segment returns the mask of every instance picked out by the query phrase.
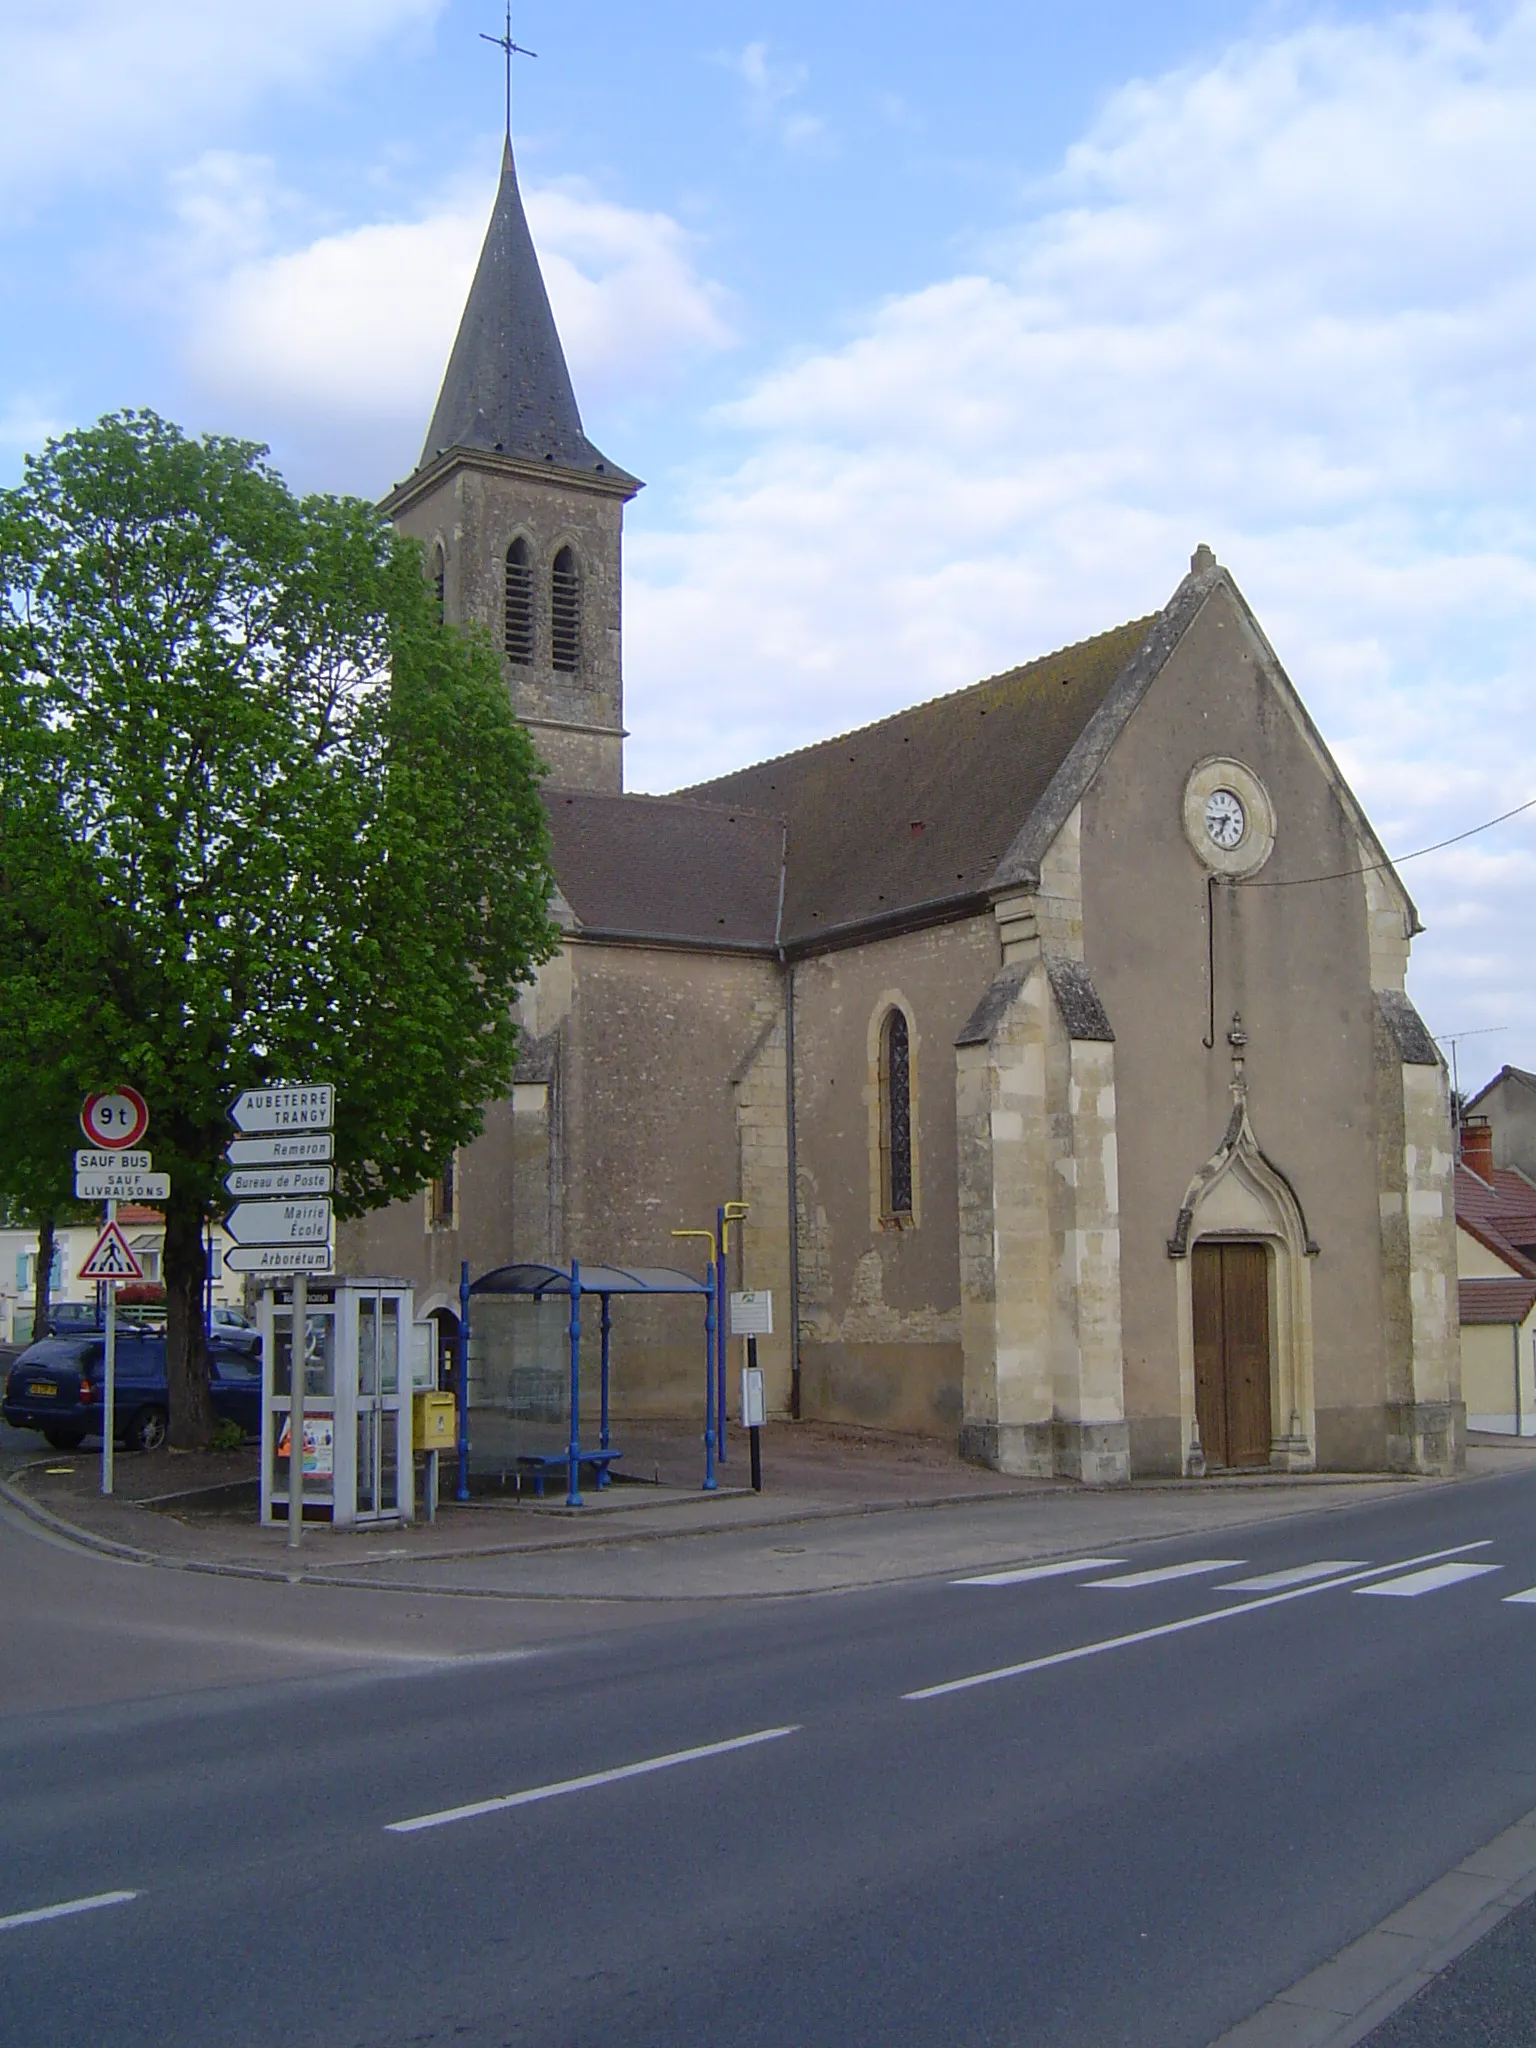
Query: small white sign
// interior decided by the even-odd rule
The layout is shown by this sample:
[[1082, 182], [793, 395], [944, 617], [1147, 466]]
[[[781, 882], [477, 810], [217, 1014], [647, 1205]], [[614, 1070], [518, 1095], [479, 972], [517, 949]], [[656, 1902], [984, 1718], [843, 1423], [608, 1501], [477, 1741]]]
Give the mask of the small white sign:
[[77, 1172], [74, 1182], [74, 1196], [81, 1200], [113, 1200], [129, 1202], [153, 1202], [166, 1200], [170, 1194], [170, 1176], [166, 1173], [135, 1171], [120, 1172], [100, 1170], [88, 1173]]
[[313, 1129], [328, 1129], [334, 1121], [334, 1088], [328, 1084], [246, 1090], [237, 1098], [229, 1113], [241, 1132], [279, 1132]]
[[329, 1200], [254, 1201], [237, 1203], [226, 1220], [225, 1229], [237, 1245], [286, 1245], [323, 1243], [330, 1239], [332, 1231], [332, 1206]]
[[283, 1196], [329, 1194], [333, 1184], [332, 1169], [328, 1166], [241, 1168], [226, 1175], [224, 1188], [233, 1195], [254, 1196], [262, 1195]]
[[142, 1150], [113, 1151], [109, 1150], [79, 1149], [74, 1153], [74, 1169], [77, 1175], [101, 1172], [147, 1172], [152, 1170], [153, 1161], [150, 1152]]
[[301, 1272], [309, 1274], [330, 1274], [334, 1265], [334, 1246], [328, 1243], [323, 1245], [263, 1245], [229, 1248], [223, 1255], [224, 1268], [233, 1272], [261, 1275], [277, 1275]]
[[741, 1424], [745, 1428], [761, 1427], [766, 1424], [766, 1405], [763, 1368], [743, 1368], [741, 1379], [742, 1394], [741, 1411]]
[[766, 1290], [732, 1292], [729, 1298], [730, 1312], [730, 1335], [735, 1336], [767, 1336], [773, 1334], [772, 1293]]
[[309, 1162], [327, 1162], [333, 1158], [333, 1136], [328, 1130], [290, 1135], [231, 1140], [226, 1149], [226, 1161], [233, 1166], [291, 1165]]

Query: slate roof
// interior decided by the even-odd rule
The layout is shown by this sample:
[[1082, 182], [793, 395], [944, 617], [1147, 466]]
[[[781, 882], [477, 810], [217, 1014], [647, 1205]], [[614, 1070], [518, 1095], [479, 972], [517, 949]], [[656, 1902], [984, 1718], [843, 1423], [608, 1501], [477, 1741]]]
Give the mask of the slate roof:
[[747, 768], [679, 793], [690, 801], [740, 805], [787, 820], [788, 870], [783, 925], [785, 943], [808, 943], [844, 927], [909, 920], [914, 912], [954, 911], [973, 898], [980, 906], [1016, 835], [1039, 806], [1054, 777], [1156, 622], [1145, 618], [837, 738]]
[[637, 480], [607, 461], [586, 436], [520, 196], [510, 141], [504, 147], [500, 182], [487, 234], [425, 443], [419, 468], [455, 445], [607, 476], [611, 480], [637, 486]]
[[1513, 1080], [1536, 1092], [1536, 1075], [1512, 1065], [1507, 1064], [1464, 1104], [1464, 1113], [1471, 1114], [1489, 1093], [1505, 1080]]
[[559, 887], [581, 929], [589, 935], [608, 934], [771, 950], [777, 942], [785, 838], [783, 821], [738, 807], [640, 795], [545, 788]]
[[1536, 1279], [1513, 1278], [1509, 1279], [1475, 1278], [1458, 1282], [1459, 1302], [1459, 1320], [1461, 1324], [1518, 1324], [1523, 1322], [1536, 1304]]

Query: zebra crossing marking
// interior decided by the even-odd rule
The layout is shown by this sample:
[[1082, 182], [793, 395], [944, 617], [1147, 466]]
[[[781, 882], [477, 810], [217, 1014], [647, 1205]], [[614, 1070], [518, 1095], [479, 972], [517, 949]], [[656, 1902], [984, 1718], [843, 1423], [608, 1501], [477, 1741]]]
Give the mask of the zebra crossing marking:
[[1073, 1574], [1080, 1571], [1113, 1567], [1124, 1563], [1122, 1559], [1106, 1557], [1083, 1557], [955, 1579], [950, 1583], [966, 1586], [1009, 1586]]

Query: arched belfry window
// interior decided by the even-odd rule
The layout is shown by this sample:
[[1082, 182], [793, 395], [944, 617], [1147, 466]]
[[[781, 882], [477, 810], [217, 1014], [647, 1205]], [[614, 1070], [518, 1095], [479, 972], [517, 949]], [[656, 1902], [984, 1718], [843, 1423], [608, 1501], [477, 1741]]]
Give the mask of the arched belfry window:
[[892, 1007], [888, 1012], [881, 1031], [880, 1060], [882, 1210], [888, 1218], [911, 1218], [913, 1207], [912, 1102], [909, 1023], [903, 1009]]
[[446, 583], [444, 551], [440, 542], [433, 549], [431, 565], [431, 580], [438, 624], [443, 623], [445, 616], [445, 589]]
[[526, 666], [534, 660], [535, 640], [533, 564], [528, 542], [520, 536], [511, 543], [506, 554], [504, 604], [504, 649], [509, 661]]
[[551, 655], [553, 669], [573, 674], [579, 667], [581, 636], [581, 597], [579, 569], [574, 549], [568, 544], [561, 547], [554, 558], [551, 577]]

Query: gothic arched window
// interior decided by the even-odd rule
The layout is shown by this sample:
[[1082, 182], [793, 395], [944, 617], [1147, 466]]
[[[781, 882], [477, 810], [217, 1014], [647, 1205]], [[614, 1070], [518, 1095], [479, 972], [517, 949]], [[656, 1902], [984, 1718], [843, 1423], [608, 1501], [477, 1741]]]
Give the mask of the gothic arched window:
[[533, 567], [528, 542], [520, 536], [511, 543], [506, 554], [504, 604], [504, 651], [513, 664], [525, 665], [533, 662], [535, 646]]
[[431, 570], [431, 579], [435, 602], [437, 620], [439, 624], [443, 623], [445, 616], [445, 556], [441, 543], [437, 543], [433, 550]]
[[882, 1209], [887, 1218], [910, 1218], [913, 1208], [912, 1131], [909, 1025], [904, 1011], [894, 1006], [888, 1012], [881, 1031], [880, 1054]]
[[573, 674], [579, 667], [581, 636], [581, 599], [579, 570], [574, 549], [568, 544], [561, 547], [554, 559], [551, 578], [551, 652], [553, 669]]

